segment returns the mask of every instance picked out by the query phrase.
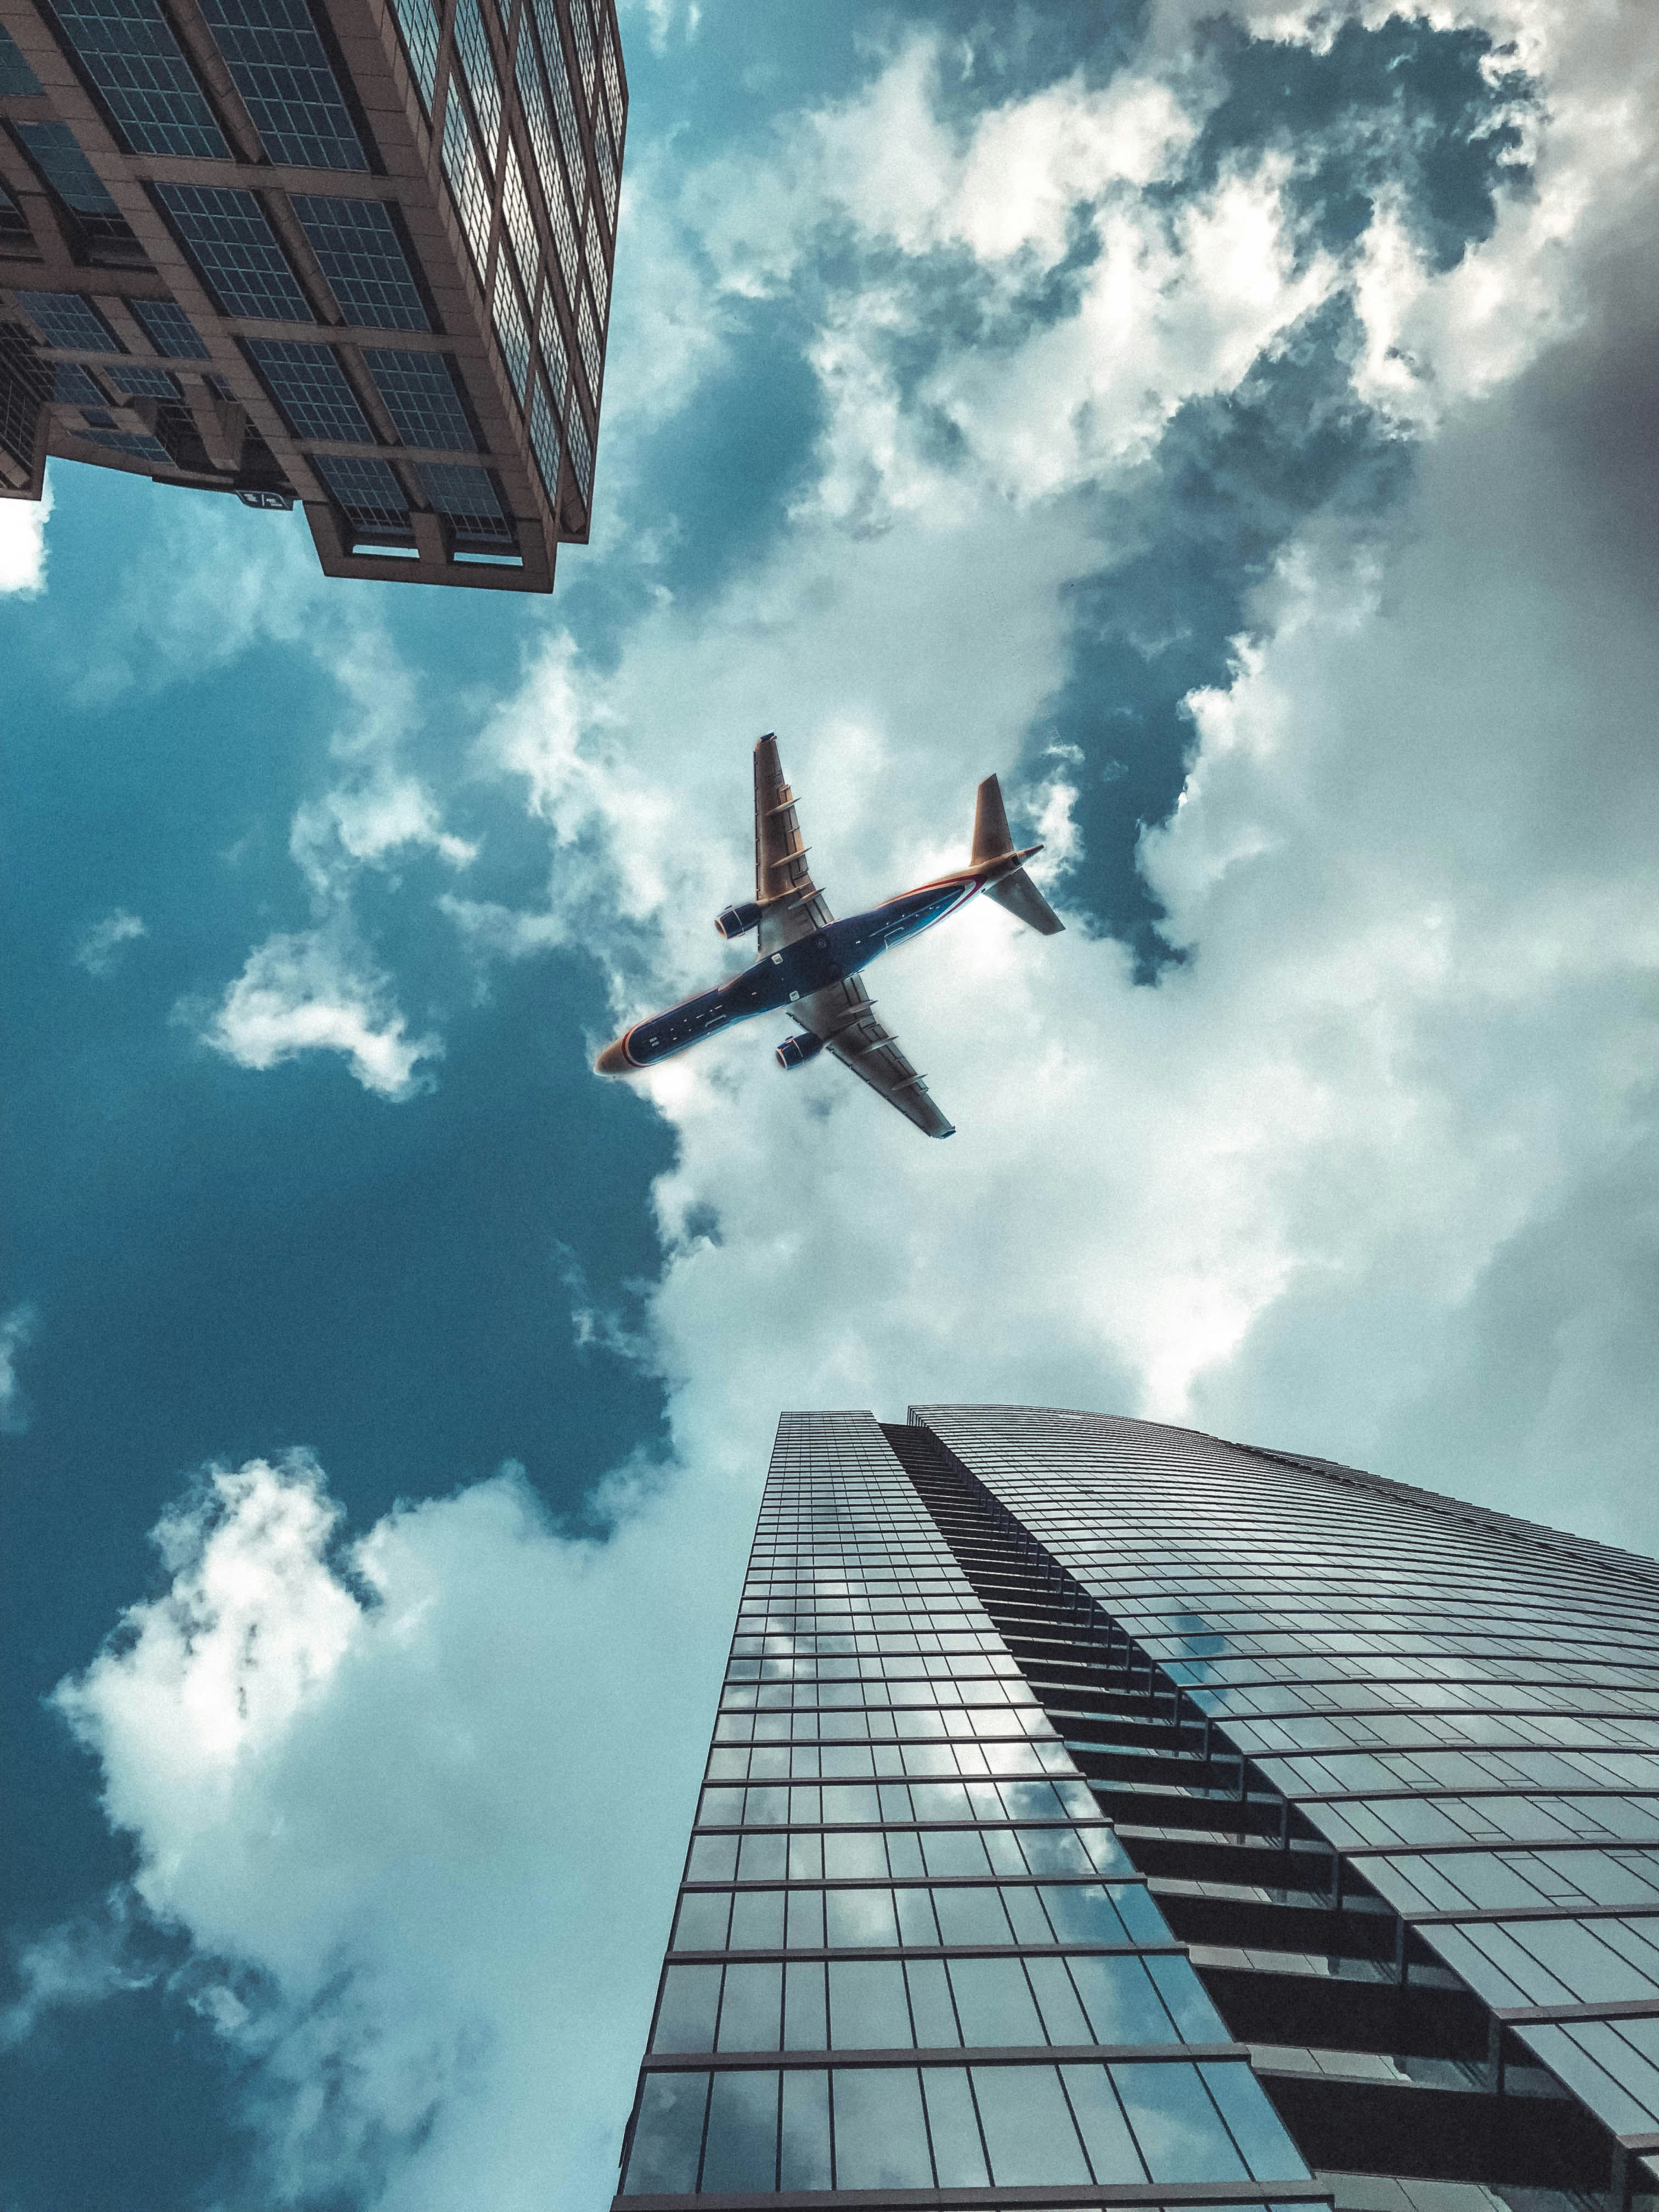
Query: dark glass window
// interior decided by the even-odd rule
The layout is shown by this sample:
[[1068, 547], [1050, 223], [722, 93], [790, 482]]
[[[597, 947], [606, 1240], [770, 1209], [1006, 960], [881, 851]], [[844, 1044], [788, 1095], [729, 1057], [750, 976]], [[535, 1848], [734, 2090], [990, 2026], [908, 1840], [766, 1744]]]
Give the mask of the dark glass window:
[[70, 127], [64, 123], [18, 119], [14, 127], [46, 179], [66, 205], [76, 213], [102, 215], [118, 214], [116, 202], [99, 177]]
[[9, 33], [0, 27], [0, 96], [38, 97], [41, 91], [40, 82]]
[[133, 151], [208, 159], [228, 157], [228, 146], [156, 0], [56, 0], [54, 13], [122, 136]]
[[1247, 2172], [1205, 2089], [1196, 2068], [1189, 2064], [1128, 2062], [1112, 2065], [1111, 2074], [1153, 2181], [1179, 2181], [1243, 2178]]
[[120, 391], [128, 397], [147, 397], [175, 401], [180, 397], [176, 380], [164, 369], [137, 364], [112, 365], [106, 372]]
[[46, 346], [85, 351], [117, 352], [124, 350], [98, 310], [82, 295], [18, 289], [12, 294], [17, 306], [35, 325]]
[[271, 160], [297, 166], [362, 171], [368, 162], [317, 29], [302, 0], [203, 0], [203, 11]]
[[314, 320], [313, 312], [255, 195], [252, 191], [163, 184], [151, 186], [224, 313], [251, 319], [307, 323]]
[[722, 1969], [714, 1965], [684, 1965], [667, 1967], [652, 2048], [662, 2051], [695, 2051], [713, 2050]]
[[556, 508], [561, 452], [557, 420], [549, 398], [545, 384], [538, 373], [532, 386], [530, 426], [532, 454], [549, 506]]
[[88, 433], [91, 442], [126, 456], [141, 459], [155, 466], [171, 468], [173, 465], [172, 457], [160, 441], [149, 434], [139, 432], [130, 433], [112, 429], [100, 429], [94, 434]]
[[837, 2069], [833, 2085], [837, 2189], [932, 2188], [933, 2178], [918, 2073], [914, 2068]]
[[363, 526], [406, 527], [408, 523], [407, 501], [395, 474], [387, 463], [374, 459], [329, 456], [316, 458], [313, 464], [348, 518], [354, 524]]
[[643, 2084], [623, 2189], [623, 2194], [689, 2193], [696, 2187], [705, 2112], [708, 2100], [709, 2077], [706, 2072], [649, 2075]]
[[704, 2192], [769, 2191], [775, 2186], [780, 2076], [774, 2070], [719, 2072], [714, 2075], [708, 2113], [702, 2185]]
[[357, 443], [374, 443], [374, 434], [333, 349], [321, 343], [246, 340], [246, 350], [295, 434], [302, 438]]
[[348, 322], [360, 326], [393, 330], [428, 330], [432, 325], [389, 210], [380, 202], [331, 196], [295, 195], [294, 208]]
[[185, 312], [173, 301], [132, 299], [127, 304], [159, 354], [173, 359], [210, 359], [209, 350]]
[[59, 363], [53, 367], [52, 393], [53, 400], [79, 406], [103, 407], [107, 405], [106, 397], [85, 368], [75, 364]]
[[477, 450], [478, 441], [471, 426], [452, 364], [447, 356], [379, 348], [365, 349], [364, 359], [400, 437], [409, 446], [444, 450]]
[[830, 2041], [836, 2049], [849, 2050], [911, 2047], [913, 2041], [903, 1967], [897, 1960], [832, 1960], [829, 1966]]
[[716, 2047], [724, 2051], [773, 2051], [780, 2047], [783, 1981], [782, 1965], [772, 1961], [731, 1965], [726, 1970]]
[[972, 2079], [994, 2184], [1000, 2186], [1086, 2184], [1091, 2178], [1056, 2069], [1048, 2065], [973, 2068]]
[[967, 2073], [960, 2068], [928, 2068], [921, 2074], [939, 2187], [987, 2187], [988, 2178]]
[[1145, 2179], [1145, 2171], [1106, 2069], [1097, 2064], [1066, 2067], [1059, 2069], [1097, 2182], [1139, 2183]]
[[779, 2188], [786, 2191], [830, 2189], [831, 2182], [829, 2075], [823, 2069], [789, 2069], [783, 2074]]

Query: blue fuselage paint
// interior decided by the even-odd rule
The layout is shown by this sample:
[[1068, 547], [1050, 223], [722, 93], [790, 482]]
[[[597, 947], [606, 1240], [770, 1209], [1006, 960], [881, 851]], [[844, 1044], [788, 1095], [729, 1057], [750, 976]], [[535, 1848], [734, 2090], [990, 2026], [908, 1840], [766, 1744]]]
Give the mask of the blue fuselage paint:
[[763, 1012], [780, 1010], [860, 971], [882, 953], [937, 922], [963, 905], [981, 886], [981, 876], [965, 872], [901, 895], [868, 911], [830, 924], [759, 960], [724, 983], [635, 1025], [622, 1040], [627, 1061], [635, 1067], [647, 1066], [731, 1025]]

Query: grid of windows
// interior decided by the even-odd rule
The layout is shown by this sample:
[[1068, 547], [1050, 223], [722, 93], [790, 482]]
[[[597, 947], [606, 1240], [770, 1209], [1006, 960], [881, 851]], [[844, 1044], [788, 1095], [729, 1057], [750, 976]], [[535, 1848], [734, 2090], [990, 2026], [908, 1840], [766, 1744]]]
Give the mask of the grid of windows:
[[493, 323], [514, 393], [521, 408], [524, 404], [529, 366], [530, 342], [527, 323], [505, 258], [498, 261], [491, 309]]
[[392, 469], [386, 462], [371, 459], [318, 456], [312, 462], [349, 522], [360, 527], [385, 526], [398, 529], [408, 527], [407, 499]]
[[751, 2191], [1229, 2184], [1300, 2197], [1319, 2193], [1154, 1902], [878, 1425], [866, 1414], [786, 1415], [773, 1456], [624, 2160], [622, 2198]]
[[579, 206], [585, 194], [586, 169], [563, 46], [552, 0], [532, 0], [541, 51], [552, 96], [567, 174]]
[[0, 26], [0, 96], [38, 97], [41, 90], [39, 80], [9, 32]]
[[557, 416], [549, 398], [546, 385], [539, 371], [532, 382], [529, 426], [532, 454], [548, 501], [556, 513], [561, 450]]
[[400, 438], [409, 446], [439, 450], [477, 450], [478, 444], [447, 356], [388, 349], [366, 349], [363, 357]]
[[525, 183], [516, 150], [509, 144], [503, 169], [503, 208], [508, 237], [526, 295], [532, 295], [538, 257], [536, 234]]
[[173, 301], [129, 299], [128, 306], [159, 354], [174, 359], [204, 360], [210, 357], [208, 349], [185, 311]]
[[130, 398], [152, 398], [175, 401], [179, 398], [179, 387], [174, 378], [166, 370], [141, 364], [123, 362], [110, 367], [106, 372], [120, 392]]
[[106, 407], [108, 399], [85, 368], [75, 364], [59, 363], [52, 370], [52, 395], [54, 400], [78, 406]]
[[125, 432], [112, 428], [99, 428], [83, 433], [92, 443], [127, 457], [140, 459], [164, 468], [173, 466], [173, 458], [164, 445], [155, 436], [144, 432]]
[[294, 197], [294, 209], [349, 324], [391, 330], [428, 330], [431, 322], [389, 208], [380, 201], [301, 193]]
[[538, 338], [543, 368], [556, 401], [557, 419], [562, 419], [568, 387], [568, 354], [550, 286], [544, 285], [539, 301]]
[[419, 89], [424, 108], [429, 117], [434, 88], [440, 40], [439, 16], [433, 0], [392, 0], [393, 9], [412, 74]]
[[150, 187], [224, 313], [254, 319], [309, 322], [313, 313], [255, 193], [246, 191], [162, 184]]
[[374, 443], [374, 434], [333, 349], [321, 343], [246, 340], [246, 349], [293, 432], [301, 438], [356, 443]]
[[1208, 1771], [1218, 1753], [1233, 1761], [1238, 1802], [1278, 1802], [1285, 1849], [1336, 1871], [1319, 1876], [1397, 1933], [1393, 1979], [1474, 1993], [1553, 2095], [1565, 2087], [1631, 2150], [1659, 2149], [1659, 1571], [1654, 1563], [1350, 1471], [1139, 1423], [1042, 1408], [921, 1407], [911, 1417], [945, 1445], [964, 1483], [1096, 1606], [1167, 1716], [1193, 1715]]
[[464, 465], [428, 463], [422, 465], [421, 476], [434, 508], [446, 517], [461, 535], [510, 543], [513, 534], [488, 473], [483, 468]]
[[230, 151], [157, 0], [56, 0], [54, 13], [122, 137], [134, 152], [211, 159], [227, 157]]
[[487, 184], [462, 100], [453, 94], [446, 104], [441, 158], [444, 173], [453, 198], [468, 248], [481, 283], [488, 264], [489, 238], [489, 199]]
[[92, 352], [118, 352], [123, 350], [107, 323], [92, 303], [80, 294], [17, 289], [12, 295], [17, 306], [32, 322], [48, 347]]
[[118, 206], [67, 125], [58, 122], [18, 119], [14, 125], [22, 143], [49, 185], [69, 208], [81, 214], [116, 214]]
[[303, 0], [202, 0], [203, 10], [270, 159], [300, 166], [362, 171], [369, 166], [319, 35]]
[[501, 90], [478, 0], [459, 0], [455, 13], [453, 35], [457, 56], [478, 123], [489, 169], [495, 168], [500, 141], [501, 114]]

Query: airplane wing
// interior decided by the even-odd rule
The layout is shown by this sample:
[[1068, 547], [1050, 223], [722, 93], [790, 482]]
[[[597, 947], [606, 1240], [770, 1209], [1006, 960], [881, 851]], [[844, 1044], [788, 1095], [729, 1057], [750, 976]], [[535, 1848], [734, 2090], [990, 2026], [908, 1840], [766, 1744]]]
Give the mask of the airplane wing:
[[754, 756], [756, 898], [764, 909], [758, 930], [758, 952], [763, 957], [825, 926], [834, 916], [811, 880], [793, 793], [783, 776], [775, 736], [769, 734], [757, 742]]
[[802, 1027], [823, 1038], [830, 1052], [930, 1137], [953, 1135], [954, 1128], [933, 1101], [923, 1080], [876, 1013], [870, 996], [860, 978], [853, 975], [790, 1006], [790, 1012]]

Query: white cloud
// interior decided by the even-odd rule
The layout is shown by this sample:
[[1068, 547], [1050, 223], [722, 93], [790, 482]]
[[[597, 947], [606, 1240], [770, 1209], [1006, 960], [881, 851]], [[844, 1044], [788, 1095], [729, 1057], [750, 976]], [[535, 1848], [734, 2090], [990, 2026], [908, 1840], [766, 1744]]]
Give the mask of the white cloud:
[[49, 474], [40, 501], [0, 501], [0, 594], [35, 595], [45, 588], [46, 560], [46, 526], [52, 507], [52, 489]]
[[147, 927], [141, 917], [118, 908], [88, 928], [76, 945], [73, 958], [92, 975], [101, 978], [113, 972], [123, 957], [123, 947], [148, 935]]
[[433, 1033], [412, 1039], [406, 1036], [406, 1018], [391, 1002], [389, 980], [343, 928], [336, 925], [306, 932], [275, 934], [253, 951], [202, 1032], [204, 1042], [245, 1068], [265, 1071], [310, 1050], [334, 1051], [346, 1055], [352, 1073], [365, 1088], [392, 1102], [410, 1097], [430, 1079], [420, 1065], [442, 1056], [442, 1041]]
[[22, 1392], [18, 1372], [18, 1360], [36, 1335], [39, 1316], [33, 1304], [25, 1301], [14, 1304], [0, 1319], [0, 1434], [20, 1434], [29, 1427], [29, 1411]]
[[[608, 1546], [561, 1538], [511, 1472], [448, 1499], [397, 1510], [337, 1559], [337, 1514], [309, 1461], [222, 1470], [157, 1531], [171, 1580], [163, 1596], [132, 1608], [115, 1644], [57, 1696], [76, 1735], [101, 1759], [109, 1819], [137, 1841], [134, 1894], [154, 1921], [189, 1932], [197, 1956], [181, 1985], [244, 2065], [249, 2111], [261, 2124], [260, 2201], [282, 2205], [362, 2196], [393, 2212], [441, 2212], [475, 2198], [508, 2212], [592, 2206], [613, 2189], [617, 2142], [645, 2030], [720, 1664], [717, 1622], [734, 1604], [758, 1472], [757, 1435], [741, 1477], [718, 1463], [669, 1496], [642, 1494]], [[109, 1938], [64, 1930], [25, 1960], [37, 2008], [136, 1972]]]

